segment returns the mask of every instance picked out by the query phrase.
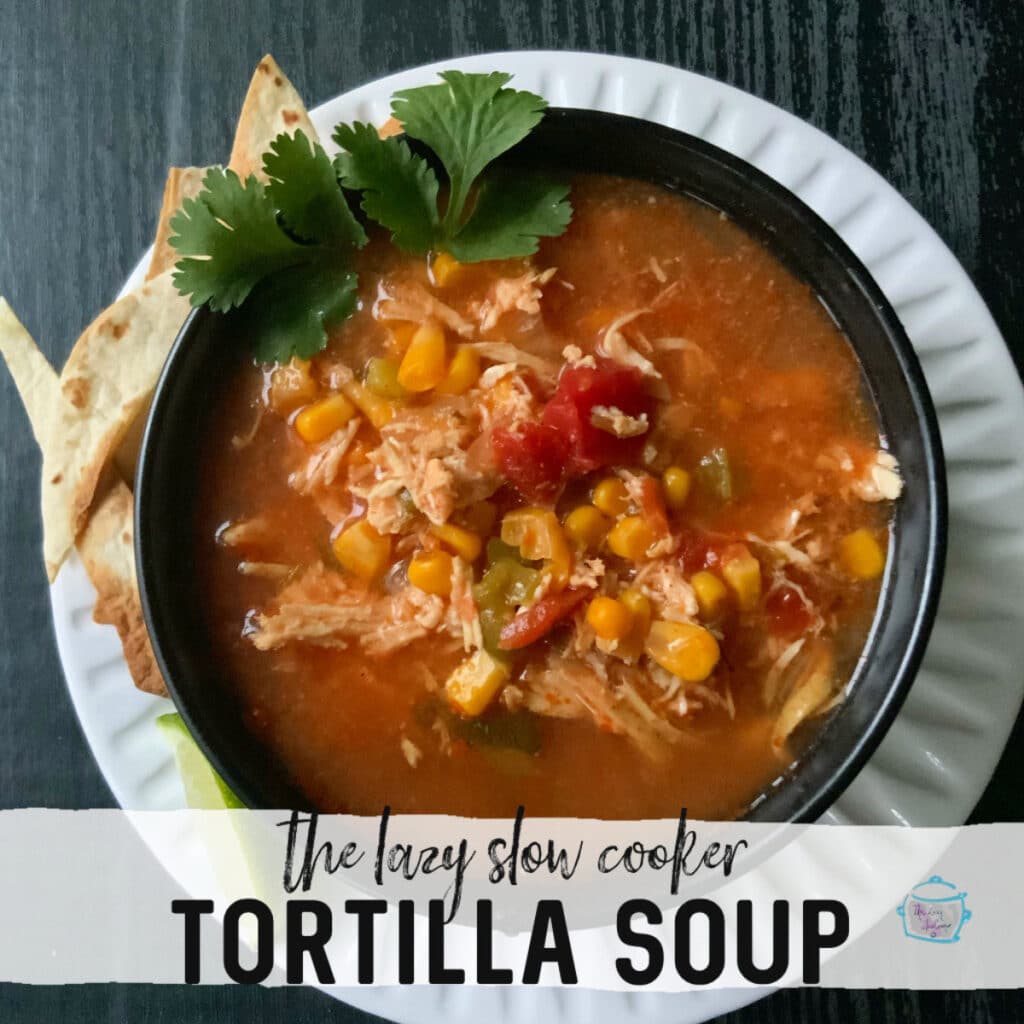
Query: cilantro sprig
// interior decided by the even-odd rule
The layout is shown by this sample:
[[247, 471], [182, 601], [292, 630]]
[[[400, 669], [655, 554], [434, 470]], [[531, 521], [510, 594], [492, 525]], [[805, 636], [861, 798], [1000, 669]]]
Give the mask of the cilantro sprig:
[[284, 362], [293, 355], [308, 358], [325, 348], [328, 330], [351, 314], [356, 304], [357, 277], [352, 270], [352, 254], [368, 240], [364, 229], [353, 214], [338, 184], [331, 160], [320, 145], [315, 145], [299, 130], [292, 136], [279, 134], [264, 157], [265, 185], [251, 175], [244, 183], [232, 170], [211, 169], [204, 178], [202, 191], [193, 199], [186, 199], [169, 225], [174, 233], [169, 242], [181, 256], [173, 279], [180, 293], [189, 295], [193, 306], [208, 305], [213, 310], [225, 313], [243, 306], [238, 314], [241, 332], [250, 338], [256, 358], [262, 362]]
[[[171, 221], [171, 244], [179, 254], [173, 283], [193, 304], [236, 315], [260, 362], [283, 362], [293, 356], [308, 358], [325, 348], [328, 332], [356, 309], [358, 281], [353, 267], [355, 251], [367, 243], [366, 231], [351, 209], [345, 189], [358, 193], [363, 214], [389, 231], [393, 243], [404, 251], [421, 254], [444, 251], [465, 263], [535, 254], [541, 237], [561, 235], [572, 217], [568, 186], [542, 177], [489, 170], [491, 163], [527, 136], [543, 116], [547, 104], [540, 96], [506, 87], [511, 77], [504, 73], [472, 74], [442, 72], [440, 83], [396, 92], [391, 111], [404, 124], [405, 136], [382, 139], [370, 124], [338, 124], [333, 137], [343, 151], [333, 161], [301, 132], [278, 135], [263, 158], [266, 185], [252, 175], [243, 182], [232, 170], [210, 169], [196, 198], [186, 200]], [[447, 197], [442, 205], [440, 183], [431, 163], [409, 145], [412, 138], [432, 150], [446, 178]]]
[[398, 91], [392, 102], [392, 115], [403, 124], [405, 135], [431, 148], [448, 177], [448, 197], [443, 213], [438, 209], [438, 180], [426, 158], [413, 152], [406, 138], [381, 139], [370, 124], [338, 124], [332, 138], [345, 151], [336, 158], [336, 169], [344, 186], [363, 192], [362, 207], [366, 215], [391, 231], [393, 243], [408, 252], [446, 251], [463, 263], [531, 255], [537, 251], [540, 237], [561, 235], [573, 215], [567, 185], [536, 177], [480, 178], [488, 165], [527, 136], [542, 118], [547, 103], [538, 95], [505, 87], [512, 77], [505, 73], [475, 74], [450, 71], [441, 73], [442, 83]]

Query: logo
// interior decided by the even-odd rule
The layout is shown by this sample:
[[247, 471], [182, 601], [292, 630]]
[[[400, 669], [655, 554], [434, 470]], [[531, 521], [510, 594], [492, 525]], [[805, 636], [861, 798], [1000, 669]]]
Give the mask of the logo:
[[961, 928], [973, 915], [964, 902], [968, 893], [959, 890], [957, 886], [934, 874], [928, 880], [913, 887], [896, 911], [902, 919], [904, 934], [909, 938], [935, 943], [950, 944], [959, 941]]

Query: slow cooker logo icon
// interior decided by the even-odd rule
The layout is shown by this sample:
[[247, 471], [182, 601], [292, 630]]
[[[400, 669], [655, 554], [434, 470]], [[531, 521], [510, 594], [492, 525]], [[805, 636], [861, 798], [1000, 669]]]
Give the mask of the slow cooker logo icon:
[[909, 938], [936, 943], [949, 944], [959, 941], [961, 929], [973, 914], [965, 905], [967, 893], [959, 890], [957, 886], [934, 874], [926, 881], [915, 885], [896, 912], [902, 919], [904, 934]]

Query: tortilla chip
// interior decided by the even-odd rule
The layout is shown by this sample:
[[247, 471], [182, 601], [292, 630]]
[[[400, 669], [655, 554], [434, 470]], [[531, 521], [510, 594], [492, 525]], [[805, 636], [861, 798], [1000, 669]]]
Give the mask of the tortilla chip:
[[381, 139], [385, 139], [402, 134], [404, 130], [403, 124], [396, 118], [392, 116], [387, 119], [378, 129], [378, 134]]
[[55, 421], [62, 401], [58, 376], [28, 332], [16, 317], [6, 300], [0, 297], [0, 352], [7, 364], [26, 410], [37, 444], [44, 453], [49, 446]]
[[143, 618], [137, 583], [134, 549], [133, 496], [124, 483], [117, 479], [98, 502], [78, 542], [78, 547], [87, 571], [97, 591], [97, 599], [93, 615], [97, 623], [113, 625], [118, 632], [131, 676], [139, 690], [166, 697], [167, 690], [156, 663]]
[[98, 484], [134, 421], [147, 407], [170, 348], [190, 308], [188, 300], [177, 293], [168, 271], [112, 305], [94, 321], [78, 340], [61, 375], [61, 388], [65, 401], [59, 405], [53, 435], [55, 443], [44, 448], [42, 495], [44, 531], [44, 555], [48, 576], [53, 579], [85, 524]]
[[[94, 621], [114, 625], [118, 631], [131, 675], [137, 686], [148, 693], [166, 695], [166, 688], [156, 665], [143, 620], [137, 587], [133, 546], [133, 498], [127, 487], [118, 479], [104, 495], [79, 538], [79, 548], [85, 567], [98, 593]], [[58, 411], [65, 400], [61, 390], [60, 379], [5, 301], [0, 297], [0, 348], [24, 402], [37, 442], [45, 456], [54, 439], [53, 426], [59, 419]]]
[[168, 174], [149, 267], [146, 276], [148, 282], [173, 266], [178, 258], [177, 252], [168, 244], [171, 236], [170, 220], [180, 208], [184, 199], [195, 197], [201, 189], [203, 179], [210, 168], [202, 167], [189, 167], [183, 168], [171, 167]]
[[318, 142], [318, 136], [299, 94], [272, 57], [268, 54], [257, 65], [240, 113], [229, 165], [243, 180], [251, 174], [262, 180], [266, 180], [262, 167], [263, 154], [268, 150], [272, 141], [281, 133], [293, 134], [300, 128], [313, 143]]
[[139, 410], [133, 421], [128, 425], [125, 434], [112, 457], [113, 464], [118, 474], [133, 492], [137, 465], [151, 405], [151, 401], [147, 401]]

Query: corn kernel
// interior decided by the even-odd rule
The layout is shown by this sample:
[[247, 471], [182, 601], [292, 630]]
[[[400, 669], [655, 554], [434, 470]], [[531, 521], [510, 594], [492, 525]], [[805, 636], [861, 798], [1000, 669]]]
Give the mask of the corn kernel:
[[646, 520], [639, 516], [626, 516], [618, 521], [612, 528], [607, 537], [607, 545], [613, 553], [622, 558], [636, 562], [646, 560], [649, 548], [658, 540], [658, 536]]
[[620, 593], [619, 600], [630, 611], [632, 620], [629, 634], [619, 645], [615, 653], [623, 657], [638, 657], [643, 653], [645, 641], [652, 619], [652, 606], [650, 600], [638, 590], [630, 588]]
[[428, 552], [422, 551], [418, 553], [411, 559], [408, 569], [409, 583], [426, 593], [447, 597], [450, 593], [453, 561], [451, 555], [444, 551], [437, 550]]
[[342, 385], [342, 391], [359, 409], [366, 417], [369, 422], [378, 430], [391, 421], [394, 415], [394, 405], [388, 400], [380, 397], [372, 392], [359, 382], [353, 379]]
[[587, 609], [586, 620], [597, 636], [605, 640], [623, 641], [628, 637], [632, 623], [632, 614], [623, 602], [604, 595], [593, 598]]
[[501, 531], [501, 541], [517, 548], [524, 559], [531, 560], [545, 559], [546, 568], [557, 582], [564, 585], [570, 574], [572, 563], [572, 553], [564, 532], [552, 510], [534, 507], [527, 507], [509, 512], [503, 519]]
[[874, 579], [883, 573], [885, 565], [885, 555], [875, 537], [866, 528], [861, 528], [844, 537], [840, 543], [840, 561], [846, 572], [855, 579], [864, 580]]
[[270, 380], [267, 396], [270, 407], [280, 416], [286, 417], [303, 405], [314, 402], [318, 393], [318, 384], [311, 374], [310, 362], [293, 357], [288, 363], [276, 366], [270, 375]]
[[681, 623], [658, 620], [651, 625], [645, 646], [646, 653], [658, 664], [670, 673], [687, 682], [701, 682], [707, 679], [715, 669], [720, 657], [720, 650], [716, 638], [704, 627], [691, 623]]
[[301, 438], [308, 443], [314, 444], [324, 440], [351, 420], [356, 414], [356, 408], [345, 395], [338, 393], [303, 408], [295, 417], [294, 426]]
[[347, 570], [369, 584], [382, 576], [388, 566], [391, 556], [391, 536], [379, 534], [366, 520], [360, 520], [340, 533], [333, 542], [333, 551], [339, 563]]
[[572, 510], [566, 517], [563, 523], [564, 530], [570, 541], [579, 548], [585, 550], [595, 550], [599, 548], [611, 525], [606, 516], [592, 505], [583, 505]]
[[396, 356], [400, 358], [408, 348], [419, 327], [418, 323], [410, 321], [396, 321], [389, 324], [389, 330], [388, 349]]
[[599, 482], [593, 490], [592, 499], [593, 504], [602, 512], [613, 517], [624, 515], [629, 509], [629, 497], [627, 489], [622, 480], [614, 477], [609, 477]]
[[468, 345], [459, 345], [449, 365], [444, 379], [436, 388], [437, 393], [460, 395], [465, 393], [477, 383], [481, 373], [481, 363], [480, 356], [476, 349]]
[[716, 619], [721, 613], [728, 593], [725, 584], [713, 573], [705, 570], [695, 573], [690, 581], [695, 593], [698, 604], [700, 615], [704, 620], [709, 621]]
[[444, 329], [435, 321], [427, 321], [419, 327], [404, 355], [398, 371], [398, 382], [409, 391], [420, 392], [431, 390], [444, 380], [446, 368], [446, 350]]
[[624, 591], [619, 595], [619, 599], [630, 611], [635, 621], [643, 621], [646, 630], [650, 623], [652, 612], [651, 602], [643, 593], [638, 590], [630, 588]]
[[438, 525], [433, 525], [430, 530], [442, 543], [467, 562], [473, 563], [479, 556], [483, 545], [480, 536], [460, 526], [450, 523]]
[[431, 266], [431, 274], [435, 285], [440, 288], [445, 288], [456, 280], [462, 269], [462, 264], [449, 254], [442, 252], [435, 257]]
[[685, 505], [691, 489], [691, 478], [689, 473], [680, 467], [672, 466], [665, 470], [662, 477], [662, 482], [666, 503], [672, 510], [678, 511]]
[[761, 577], [760, 566], [756, 558], [748, 552], [725, 561], [722, 568], [722, 575], [735, 596], [741, 611], [750, 611], [757, 607], [761, 594]]
[[445, 690], [448, 701], [466, 716], [475, 717], [484, 711], [508, 679], [509, 668], [495, 659], [485, 649], [479, 649], [457, 667], [446, 681]]
[[373, 357], [367, 361], [364, 383], [368, 390], [379, 397], [400, 401], [406, 397], [406, 389], [398, 382], [398, 365], [395, 361], [380, 357]]

